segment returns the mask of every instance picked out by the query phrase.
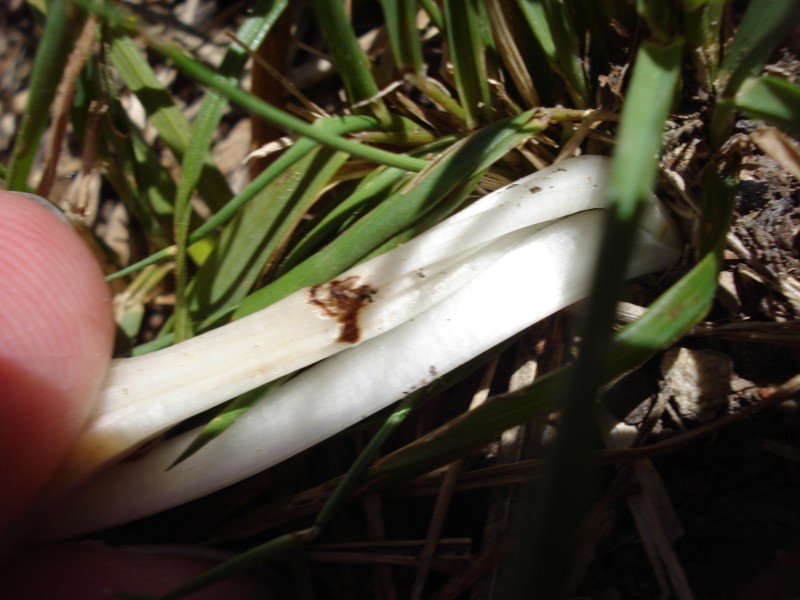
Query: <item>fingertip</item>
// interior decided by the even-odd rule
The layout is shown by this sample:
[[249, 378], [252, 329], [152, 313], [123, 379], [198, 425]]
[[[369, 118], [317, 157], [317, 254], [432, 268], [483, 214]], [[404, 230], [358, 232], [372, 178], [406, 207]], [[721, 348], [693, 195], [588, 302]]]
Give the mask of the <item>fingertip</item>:
[[[56, 598], [63, 600], [98, 600], [119, 597], [120, 593], [156, 595], [164, 594], [200, 576], [216, 565], [215, 561], [162, 551], [152, 552], [144, 548], [113, 548], [93, 543], [71, 543], [30, 548], [13, 559], [0, 573], [0, 588], [7, 599], [42, 600]], [[194, 600], [269, 600], [275, 597], [266, 586], [249, 577], [238, 575], [205, 588], [188, 596]]]
[[0, 362], [0, 407], [3, 417], [0, 421], [0, 477], [6, 491], [0, 495], [0, 530], [7, 529], [46, 482], [74, 440], [86, 418], [109, 362], [112, 348], [114, 327], [108, 288], [93, 255], [73, 230], [47, 209], [16, 194], [0, 191]]

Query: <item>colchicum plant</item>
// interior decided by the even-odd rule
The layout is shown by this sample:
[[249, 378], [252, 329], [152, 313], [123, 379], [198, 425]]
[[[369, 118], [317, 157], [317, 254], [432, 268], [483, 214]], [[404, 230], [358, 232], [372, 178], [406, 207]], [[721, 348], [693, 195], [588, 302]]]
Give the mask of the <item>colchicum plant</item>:
[[[348, 497], [398, 486], [462, 458], [519, 424], [559, 411], [559, 428], [518, 542], [507, 554], [515, 597], [559, 597], [574, 557], [578, 525], [592, 501], [591, 470], [601, 389], [679, 339], [702, 320], [712, 308], [735, 197], [737, 170], [730, 141], [738, 114], [770, 123], [773, 137], [798, 133], [800, 87], [762, 70], [800, 15], [795, 0], [733, 6], [723, 0], [560, 2], [553, 0], [385, 0], [372, 2], [253, 0], [221, 42], [155, 4], [55, 0], [30, 4], [44, 22], [25, 117], [3, 178], [8, 189], [38, 193], [57, 203], [51, 180], [67, 137], [84, 150], [75, 193], [116, 206], [127, 218], [125, 251], [104, 246], [91, 222], [84, 232], [105, 259], [120, 332], [117, 354], [85, 430], [50, 486], [53, 512], [40, 531], [48, 539], [93, 533], [187, 503], [257, 474], [380, 414], [385, 421], [354, 462], [318, 488], [323, 499], [313, 521], [265, 541], [166, 597], [179, 597], [221, 577], [306, 546], [328, 530]], [[572, 361], [565, 361], [517, 389], [500, 393], [383, 457], [381, 446], [418, 405], [498, 356], [508, 339], [586, 296]], [[248, 184], [234, 183], [233, 168], [220, 169], [218, 148], [235, 121], [252, 122]], [[651, 302], [638, 318], [615, 331], [615, 312], [628, 280], [677, 267], [643, 295]], [[674, 141], [690, 108], [707, 154], [690, 154]], [[46, 138], [54, 149], [40, 169], [35, 156]], [[203, 97], [187, 110], [182, 85]], [[156, 326], [144, 316], [155, 313], [166, 317]]]

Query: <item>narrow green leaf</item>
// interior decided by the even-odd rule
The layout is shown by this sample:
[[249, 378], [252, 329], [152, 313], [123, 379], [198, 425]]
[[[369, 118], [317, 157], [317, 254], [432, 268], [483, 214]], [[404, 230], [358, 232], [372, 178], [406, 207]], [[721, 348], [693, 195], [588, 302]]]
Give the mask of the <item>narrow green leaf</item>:
[[491, 118], [491, 101], [486, 66], [485, 48], [481, 34], [481, 27], [479, 23], [480, 13], [476, 0], [444, 0], [444, 15], [449, 57], [453, 64], [454, 77], [460, 101], [466, 115], [466, 123], [469, 129], [474, 129], [482, 122], [488, 122]]
[[787, 36], [800, 20], [800, 3], [795, 0], [772, 0], [768, 2], [751, 1], [732, 40], [726, 47], [725, 54], [716, 83], [719, 99], [712, 115], [710, 128], [712, 148], [719, 148], [729, 136], [733, 120], [733, 105], [727, 101], [735, 96], [745, 79], [759, 75], [774, 48]]
[[726, 51], [717, 82], [717, 89], [725, 96], [734, 96], [745, 78], [759, 75], [774, 48], [787, 37], [800, 21], [800, 3], [795, 0], [772, 0], [768, 2], [754, 1], [750, 2], [735, 34]]
[[800, 86], [779, 78], [769, 77], [753, 78], [744, 81], [734, 99], [733, 104], [737, 110], [744, 112], [748, 117], [761, 120], [776, 125], [788, 133], [795, 135], [800, 135]]
[[[141, 35], [149, 47], [173, 61], [176, 67], [197, 81], [218, 91], [235, 103], [262, 119], [282, 128], [366, 160], [415, 172], [426, 167], [426, 161], [382, 150], [345, 139], [324, 126], [319, 128], [272, 106], [232, 84], [209, 67], [196, 60], [185, 55], [181, 49], [153, 38], [141, 30], [135, 17], [113, 5], [102, 3], [97, 0], [71, 0], [106, 19], [108, 25], [120, 31], [135, 32]], [[395, 124], [394, 116], [390, 121], [390, 126]], [[405, 124], [397, 123], [401, 129]]]
[[331, 278], [357, 263], [378, 246], [407, 227], [431, 209], [435, 204], [477, 173], [486, 169], [512, 149], [546, 125], [546, 121], [537, 120], [537, 113], [531, 111], [497, 122], [479, 131], [459, 144], [400, 190], [387, 199], [341, 234], [326, 247], [274, 282], [245, 299], [234, 314], [235, 319], [254, 312], [303, 287], [314, 285]]
[[236, 307], [253, 288], [263, 274], [275, 265], [291, 234], [349, 156], [331, 149], [318, 147], [315, 151], [308, 154], [290, 170], [285, 172], [271, 185], [258, 194], [236, 218], [223, 231], [212, 253], [201, 267], [192, 285], [191, 294], [192, 317], [201, 320], [210, 315]]
[[[196, 243], [232, 218], [245, 204], [251, 200], [263, 189], [304, 156], [318, 147], [317, 142], [303, 137], [283, 153], [236, 196], [209, 219], [190, 234], [188, 240], [189, 244]], [[335, 135], [341, 135], [361, 130], [381, 127], [375, 118], [364, 116], [347, 116], [320, 120], [312, 127], [317, 127]], [[111, 280], [125, 276], [148, 265], [174, 257], [176, 248], [170, 247], [159, 251], [150, 256], [111, 275], [106, 279]]]
[[[177, 159], [181, 160], [188, 147], [191, 134], [191, 127], [183, 114], [175, 104], [167, 91], [161, 84], [131, 38], [124, 35], [116, 34], [111, 36], [109, 47], [109, 57], [128, 88], [135, 94], [144, 107], [151, 122], [158, 132], [161, 139], [175, 155]], [[203, 198], [212, 210], [216, 210], [231, 198], [232, 194], [225, 179], [213, 163], [210, 157], [205, 156], [200, 189]]]
[[645, 41], [639, 48], [624, 106], [612, 167], [609, 195], [610, 204], [593, 283], [588, 312], [584, 320], [581, 333], [582, 344], [573, 375], [565, 387], [558, 437], [546, 466], [529, 521], [520, 542], [527, 567], [520, 562], [515, 570], [520, 597], [527, 597], [535, 589], [545, 597], [558, 597], [567, 575], [579, 524], [590, 504], [593, 492], [589, 454], [598, 437], [592, 408], [599, 388], [607, 376], [609, 351], [615, 307], [623, 287], [626, 267], [635, 238], [638, 218], [644, 203], [650, 202], [658, 168], [662, 134], [680, 76], [683, 42], [679, 39], [666, 46]]
[[630, 219], [637, 209], [640, 203], [648, 201], [652, 192], [658, 169], [658, 158], [661, 152], [661, 142], [667, 116], [678, 88], [683, 41], [679, 39], [666, 46], [644, 42], [637, 54], [632, 77], [627, 93], [614, 154], [611, 184], [611, 196], [620, 219]]
[[418, 390], [404, 398], [392, 412], [349, 468], [327, 500], [324, 506], [315, 519], [315, 526], [321, 531], [327, 528], [335, 515], [349, 498], [356, 486], [362, 479], [365, 472], [378, 454], [387, 440], [407, 418], [412, 412], [431, 392], [430, 387], [441, 389], [443, 385], [439, 384]]
[[332, 239], [336, 233], [343, 230], [385, 198], [388, 193], [400, 182], [409, 179], [412, 175], [405, 171], [389, 167], [379, 167], [366, 176], [358, 186], [356, 190], [324, 216], [320, 220], [302, 239], [295, 244], [279, 267], [278, 274], [282, 274], [309, 256], [322, 245], [324, 241]]
[[39, 46], [37, 50], [32, 69], [28, 100], [10, 160], [6, 182], [7, 189], [23, 191], [27, 189], [30, 170], [51, 116], [51, 106], [72, 48], [69, 19], [66, 0], [54, 0], [48, 4], [47, 17]]
[[[390, 115], [382, 99], [378, 97], [379, 89], [371, 72], [368, 58], [359, 45], [354, 31], [345, 13], [344, 3], [330, 0], [311, 0], [317, 18], [316, 22], [322, 28], [335, 64], [343, 82], [350, 104], [368, 103], [375, 116], [385, 123], [391, 122]], [[356, 109], [356, 112], [366, 112], [367, 106]]]
[[420, 75], [422, 71], [422, 49], [418, 31], [416, 25], [416, 13], [417, 9], [415, 0], [381, 0], [383, 11], [385, 26], [388, 34], [395, 63], [401, 72], [408, 72]]
[[[553, 0], [544, 0], [540, 2], [531, 2], [527, 0], [517, 0], [518, 5], [549, 63], [551, 69], [560, 75], [575, 106], [580, 108], [588, 105], [588, 88], [580, 65], [577, 45], [578, 39], [567, 10], [561, 10], [563, 5]], [[534, 73], [537, 90], [547, 90], [547, 74]]]
[[432, 0], [420, 0], [420, 3], [428, 14], [434, 24], [440, 31], [444, 31], [444, 20], [437, 4]]
[[[97, 142], [97, 160], [107, 165], [105, 175], [139, 226], [131, 229], [132, 236], [140, 231], [148, 239], [140, 242], [159, 248], [168, 244], [171, 238], [168, 234], [173, 211], [172, 204], [176, 188], [170, 172], [162, 166], [157, 150], [144, 139], [144, 134], [137, 125], [132, 122], [128, 110], [121, 104], [118, 92], [118, 81], [113, 75], [107, 63], [97, 57], [90, 57], [79, 81], [73, 111], [72, 125], [78, 135], [87, 128], [93, 103], [107, 106], [109, 119], [100, 119], [100, 136]], [[133, 246], [139, 245], [139, 241], [132, 241]]]
[[711, 93], [718, 73], [721, 54], [721, 44], [720, 39], [723, 16], [726, 0], [683, 0], [684, 10], [684, 28], [687, 41], [687, 46], [694, 69], [696, 79], [703, 90], [707, 93]]
[[[216, 91], [208, 91], [193, 126], [190, 139], [181, 167], [181, 175], [175, 200], [174, 234], [176, 247], [176, 301], [174, 313], [176, 342], [192, 336], [192, 323], [189, 312], [189, 301], [186, 292], [188, 278], [187, 269], [187, 251], [191, 214], [190, 198], [202, 174], [216, 130], [227, 104], [227, 99]], [[238, 43], [231, 43], [219, 68], [220, 75], [228, 78], [233, 83], [237, 81], [248, 57], [247, 53], [240, 44], [254, 52], [287, 5], [289, 0], [263, 0], [255, 7], [253, 16], [246, 20], [237, 33]]]
[[518, 6], [525, 17], [531, 30], [539, 42], [542, 50], [551, 62], [555, 62], [556, 58], [556, 50], [555, 43], [543, 4], [539, 2], [530, 2], [526, 0], [518, 0]]
[[199, 82], [214, 88], [234, 102], [257, 116], [280, 127], [312, 139], [318, 142], [367, 160], [382, 164], [416, 172], [427, 166], [426, 161], [412, 158], [406, 155], [393, 153], [348, 140], [334, 133], [327, 127], [316, 127], [272, 106], [228, 82], [204, 65], [186, 56], [179, 50], [151, 39], [147, 42], [156, 50], [174, 61], [176, 66]]
[[241, 395], [229, 403], [198, 433], [196, 437], [168, 468], [173, 468], [197, 452], [224, 432], [240, 417], [244, 414], [261, 398], [269, 392], [278, 388], [289, 379], [292, 375], [282, 377]]

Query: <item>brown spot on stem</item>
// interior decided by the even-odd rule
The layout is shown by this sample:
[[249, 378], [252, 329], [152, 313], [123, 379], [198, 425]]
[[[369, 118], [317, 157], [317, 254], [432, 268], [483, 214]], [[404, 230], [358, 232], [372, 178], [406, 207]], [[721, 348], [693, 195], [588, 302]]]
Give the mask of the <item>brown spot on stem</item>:
[[337, 279], [309, 288], [309, 302], [320, 309], [324, 316], [336, 319], [341, 326], [337, 341], [347, 343], [355, 343], [359, 341], [361, 333], [358, 321], [358, 315], [363, 306], [373, 301], [373, 297], [377, 290], [368, 285], [358, 285], [359, 278], [355, 275], [342, 279]]

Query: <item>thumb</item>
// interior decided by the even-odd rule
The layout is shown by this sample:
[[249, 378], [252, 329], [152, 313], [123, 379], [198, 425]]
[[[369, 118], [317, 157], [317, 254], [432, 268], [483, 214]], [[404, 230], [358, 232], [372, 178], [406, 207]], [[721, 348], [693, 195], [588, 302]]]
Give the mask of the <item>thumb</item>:
[[113, 326], [109, 293], [101, 273], [92, 255], [74, 231], [46, 208], [16, 194], [0, 191], [0, 478], [5, 491], [0, 496], [0, 531], [9, 532], [29, 504], [51, 476], [83, 425], [108, 365], [112, 348]]

